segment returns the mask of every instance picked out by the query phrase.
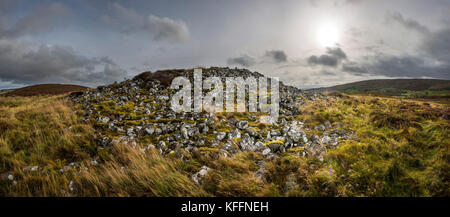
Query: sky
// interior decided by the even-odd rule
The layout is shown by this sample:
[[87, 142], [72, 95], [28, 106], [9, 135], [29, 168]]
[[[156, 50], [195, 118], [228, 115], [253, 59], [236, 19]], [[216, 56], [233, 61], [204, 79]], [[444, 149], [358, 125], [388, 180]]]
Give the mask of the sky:
[[164, 69], [218, 66], [245, 68], [273, 77], [279, 77], [284, 83], [301, 88], [321, 87], [363, 80], [387, 78], [425, 78], [450, 79], [450, 1], [446, 0], [303, 0], [160, 0], [100, 1], [80, 0], [54, 1], [0, 0], [0, 89], [13, 88], [40, 83], [65, 83], [85, 85], [92, 87], [130, 78], [142, 72]]

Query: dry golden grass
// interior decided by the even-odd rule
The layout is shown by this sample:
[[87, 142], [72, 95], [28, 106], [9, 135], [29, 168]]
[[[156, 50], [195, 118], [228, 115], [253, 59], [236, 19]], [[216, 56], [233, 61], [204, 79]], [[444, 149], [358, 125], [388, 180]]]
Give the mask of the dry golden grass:
[[[322, 162], [314, 157], [301, 157], [284, 153], [277, 159], [265, 163], [265, 179], [256, 178], [255, 173], [264, 159], [260, 154], [249, 152], [240, 152], [229, 158], [220, 157], [215, 149], [203, 149], [206, 154], [192, 153], [193, 157], [184, 162], [169, 156], [162, 156], [153, 149], [143, 152], [139, 149], [120, 144], [110, 148], [99, 147], [94, 141], [93, 126], [81, 122], [73, 111], [73, 106], [64, 96], [20, 98], [0, 98], [0, 174], [14, 174], [14, 181], [0, 178], [0, 196], [449, 196], [450, 124], [448, 120], [449, 111], [447, 107], [438, 104], [406, 101], [390, 98], [345, 95], [328, 100], [318, 100], [302, 108], [302, 114], [296, 117], [311, 129], [327, 120], [345, 130], [354, 132], [356, 139], [342, 140], [337, 148], [329, 149]], [[195, 184], [190, 178], [203, 164], [211, 168], [202, 185]], [[60, 172], [69, 162], [78, 162], [77, 167]], [[26, 166], [39, 166], [38, 171], [26, 171]], [[286, 190], [287, 182], [295, 182], [294, 187]], [[308, 135], [323, 133], [316, 130], [308, 130]], [[92, 158], [101, 163], [97, 166], [90, 165]], [[242, 119], [246, 114], [239, 114]], [[220, 127], [229, 130], [225, 125]]]
[[[156, 153], [151, 151], [144, 153], [124, 145], [119, 145], [110, 150], [97, 147], [94, 141], [93, 129], [91, 125], [81, 123], [78, 119], [69, 100], [63, 96], [16, 98], [0, 98], [0, 174], [11, 174], [15, 177], [13, 181], [5, 179], [0, 180], [0, 196], [188, 196], [203, 196], [207, 195], [201, 188], [190, 180], [189, 176], [177, 168], [181, 168], [179, 161], [165, 158]], [[62, 173], [59, 171], [72, 162], [77, 162], [77, 166]], [[26, 171], [26, 166], [39, 166], [38, 171]], [[101, 162], [100, 166], [94, 166], [90, 164], [91, 159], [95, 159]], [[110, 159], [105, 162], [101, 159]]]
[[156, 149], [151, 149], [144, 153], [137, 149], [124, 145], [118, 145], [112, 149], [112, 159], [99, 167], [94, 169], [82, 172], [79, 177], [76, 177], [75, 181], [79, 186], [76, 191], [77, 195], [84, 196], [157, 196], [161, 197], [168, 196], [209, 196], [187, 176], [179, 170], [182, 162], [177, 160], [169, 160], [159, 154]]

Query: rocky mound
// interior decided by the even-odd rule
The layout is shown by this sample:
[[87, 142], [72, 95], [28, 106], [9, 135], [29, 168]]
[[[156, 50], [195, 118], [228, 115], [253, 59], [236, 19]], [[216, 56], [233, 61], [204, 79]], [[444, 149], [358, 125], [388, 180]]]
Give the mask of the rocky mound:
[[[302, 112], [301, 107], [313, 101], [319, 99], [328, 99], [325, 95], [314, 92], [306, 92], [296, 88], [280, 84], [280, 115], [276, 124], [262, 124], [257, 120], [262, 114], [258, 112], [252, 113], [176, 113], [171, 110], [170, 105], [171, 96], [177, 91], [168, 87], [174, 77], [182, 75], [192, 78], [193, 70], [168, 70], [155, 72], [145, 72], [132, 79], [95, 89], [89, 90], [80, 95], [72, 95], [72, 100], [79, 104], [81, 109], [80, 114], [85, 121], [94, 123], [99, 143], [104, 149], [118, 143], [125, 143], [143, 150], [150, 148], [156, 148], [164, 155], [168, 155], [187, 160], [200, 154], [205, 154], [213, 156], [229, 156], [241, 151], [251, 151], [259, 153], [267, 159], [272, 159], [283, 153], [295, 154], [300, 156], [311, 155], [321, 158], [328, 148], [338, 146], [338, 138], [349, 138], [352, 133], [336, 129], [328, 122], [313, 129], [308, 129], [296, 116]], [[250, 76], [259, 77], [264, 75], [259, 73], [241, 69], [219, 68], [214, 67], [203, 70], [203, 78], [213, 76], [224, 77], [246, 77]], [[320, 132], [320, 137], [313, 132]]]
[[88, 87], [81, 86], [77, 85], [59, 84], [41, 84], [37, 85], [34, 85], [12, 90], [1, 95], [4, 96], [22, 96], [29, 97], [27, 96], [48, 95], [56, 95], [80, 91], [84, 91], [88, 89]]

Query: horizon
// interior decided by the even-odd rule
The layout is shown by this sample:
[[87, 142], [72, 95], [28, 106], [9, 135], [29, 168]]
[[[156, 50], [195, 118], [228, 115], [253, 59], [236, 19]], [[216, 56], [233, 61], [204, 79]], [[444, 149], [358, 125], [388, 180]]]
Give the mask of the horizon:
[[342, 0], [268, 1], [214, 1], [198, 0], [186, 2], [177, 0], [167, 1], [158, 0], [125, 2], [115, 1], [51, 1], [5, 0], [0, 3], [0, 85], [0, 89], [18, 88], [36, 84], [58, 83], [82, 85], [92, 87], [123, 81], [145, 71], [154, 71], [170, 68], [191, 68], [201, 66], [237, 67], [259, 72], [270, 77], [279, 77], [283, 83], [303, 89], [326, 87], [367, 80], [382, 79], [433, 79], [450, 80], [450, 15], [450, 2], [442, 0], [423, 1], [415, 0], [388, 1]]
[[[343, 85], [355, 83], [368, 81], [383, 80], [433, 80], [446, 81], [450, 81], [450, 79], [444, 79], [424, 78], [386, 78], [384, 79], [374, 79], [362, 80], [346, 83], [340, 83], [335, 85], [327, 86], [320, 86], [314, 87], [300, 88], [298, 89], [307, 90], [311, 90], [315, 89], [328, 88]], [[16, 87], [6, 88], [0, 88], [0, 91], [5, 90], [12, 90], [30, 86], [41, 85], [57, 84], [58, 85], [76, 85], [78, 84], [66, 83], [36, 83], [36, 84], [20, 86]], [[93, 86], [89, 86], [79, 85], [90, 88], [95, 88], [102, 85]], [[162, 71], [167, 70], [171, 70], [169, 69], [161, 69]], [[107, 85], [113, 84], [111, 83], [109, 84], [104, 84]], [[133, 79], [131, 78], [127, 78], [127, 80], [129, 79]], [[158, 71], [154, 71], [152, 73], [156, 72]], [[143, 73], [145, 72], [140, 72]]]

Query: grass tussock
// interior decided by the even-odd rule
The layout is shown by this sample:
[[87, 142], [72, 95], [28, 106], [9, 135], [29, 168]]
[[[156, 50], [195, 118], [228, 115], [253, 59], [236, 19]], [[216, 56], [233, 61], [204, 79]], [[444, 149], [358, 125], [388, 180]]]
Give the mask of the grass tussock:
[[314, 166], [315, 170], [310, 170], [302, 163], [297, 174], [298, 182], [306, 186], [290, 192], [294, 195], [323, 196], [450, 196], [449, 170], [450, 136], [450, 123], [448, 119], [448, 107], [432, 103], [423, 104], [423, 103], [386, 98], [363, 96], [349, 96], [344, 98], [335, 98], [329, 101], [319, 101], [308, 106], [305, 110], [304, 114], [297, 118], [313, 125], [319, 124], [321, 120], [312, 113], [331, 118], [333, 124], [339, 123], [343, 128], [354, 131], [358, 139], [351, 141], [344, 141], [335, 149], [329, 150], [323, 162]]
[[204, 181], [203, 188], [208, 192], [216, 196], [237, 197], [273, 196], [277, 195], [276, 188], [272, 185], [256, 177], [255, 174], [259, 167], [256, 163], [261, 157], [253, 153], [240, 153], [232, 158], [221, 158], [211, 164], [212, 171], [208, 175]]
[[[180, 161], [165, 158], [154, 152], [150, 151], [143, 153], [139, 150], [122, 145], [118, 145], [110, 150], [98, 147], [95, 143], [92, 126], [80, 122], [68, 100], [61, 96], [33, 97], [28, 98], [16, 97], [0, 98], [0, 154], [0, 174], [14, 176], [14, 181], [4, 178], [0, 179], [0, 196], [188, 196], [208, 196], [199, 186], [192, 182], [187, 174], [181, 170]], [[97, 167], [90, 164], [94, 158], [102, 163]], [[74, 167], [66, 168], [72, 162], [76, 162]], [[37, 166], [37, 170], [30, 170], [29, 166]]]
[[6, 98], [0, 98], [0, 109], [3, 113], [0, 118], [0, 169], [3, 171], [33, 165], [38, 165], [42, 167], [51, 167], [68, 162], [85, 159], [93, 152], [95, 147], [92, 138], [92, 128], [88, 125], [79, 123], [77, 116], [73, 112], [68, 101], [60, 97], [38, 97], [24, 98], [18, 97], [14, 98], [8, 97]]
[[83, 171], [75, 180], [78, 186], [75, 193], [80, 196], [176, 196], [207, 196], [209, 195], [205, 192], [180, 170], [182, 161], [169, 160], [157, 153], [157, 150], [150, 150], [144, 153], [138, 150], [125, 145], [118, 145], [112, 149], [112, 159], [99, 167], [87, 171]]
[[[341, 129], [354, 135], [346, 139], [340, 139], [338, 147], [329, 149], [321, 161], [316, 157], [300, 156], [293, 152], [287, 152], [272, 160], [266, 160], [261, 154], [250, 152], [240, 152], [228, 158], [223, 157], [218, 149], [201, 148], [186, 162], [170, 156], [163, 156], [151, 149], [146, 151], [119, 144], [111, 148], [103, 148], [95, 143], [92, 125], [81, 123], [73, 110], [73, 106], [61, 96], [21, 98], [0, 98], [0, 174], [14, 174], [14, 182], [5, 178], [0, 179], [0, 196], [450, 196], [450, 128], [448, 107], [436, 104], [378, 97], [341, 95], [325, 100], [317, 100], [303, 107], [301, 114], [295, 117], [311, 130], [304, 130], [308, 135], [324, 133], [313, 128], [328, 121], [331, 129]], [[194, 183], [190, 177], [204, 165], [211, 168], [200, 184]], [[219, 122], [219, 128], [225, 132], [231, 130], [229, 126]], [[72, 162], [77, 162], [75, 167], [67, 169], [66, 165]], [[28, 166], [39, 166], [36, 171], [29, 170]], [[91, 165], [92, 160], [100, 161], [99, 165]], [[245, 119], [242, 113], [239, 118]]]

